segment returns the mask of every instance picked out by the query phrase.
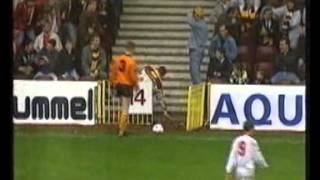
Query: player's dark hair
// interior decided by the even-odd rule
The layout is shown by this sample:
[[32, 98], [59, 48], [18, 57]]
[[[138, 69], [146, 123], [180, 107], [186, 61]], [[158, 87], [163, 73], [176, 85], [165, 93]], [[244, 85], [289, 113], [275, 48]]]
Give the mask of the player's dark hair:
[[254, 124], [250, 121], [246, 121], [243, 126], [244, 131], [247, 132], [254, 129]]
[[158, 69], [159, 72], [161, 76], [163, 76], [167, 73], [167, 69], [163, 66], [160, 66]]

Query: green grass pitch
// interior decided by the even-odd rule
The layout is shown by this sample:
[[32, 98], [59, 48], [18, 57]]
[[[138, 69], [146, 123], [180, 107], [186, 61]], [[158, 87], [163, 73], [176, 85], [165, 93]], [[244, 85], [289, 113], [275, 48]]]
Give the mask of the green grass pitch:
[[[76, 133], [70, 130], [64, 131], [59, 131], [46, 128], [42, 129], [38, 129], [16, 127], [14, 131], [14, 170], [15, 180], [133, 180], [223, 180], [224, 176], [226, 160], [229, 152], [232, 139], [240, 132], [201, 132], [185, 133], [171, 132], [160, 135], [156, 135], [149, 132], [138, 132], [124, 138], [120, 138], [111, 133], [95, 132], [86, 132]], [[258, 132], [256, 136], [263, 153], [270, 166], [268, 169], [257, 169], [256, 180], [301, 180], [305, 179], [305, 134], [299, 134], [267, 133], [262, 134]]]

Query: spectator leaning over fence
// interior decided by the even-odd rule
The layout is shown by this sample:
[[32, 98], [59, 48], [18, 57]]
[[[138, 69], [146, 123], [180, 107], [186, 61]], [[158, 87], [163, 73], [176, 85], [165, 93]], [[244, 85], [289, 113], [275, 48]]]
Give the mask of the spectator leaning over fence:
[[299, 67], [303, 63], [302, 59], [299, 59], [295, 52], [291, 50], [290, 46], [290, 42], [288, 38], [284, 38], [280, 40], [279, 45], [280, 52], [276, 58], [277, 73], [273, 76], [271, 80], [272, 84], [297, 84], [301, 81], [300, 80], [297, 75], [297, 71]]
[[43, 27], [42, 31], [36, 38], [34, 44], [34, 49], [38, 52], [40, 52], [41, 49], [47, 45], [50, 39], [54, 39], [56, 43], [55, 44], [54, 48], [58, 51], [60, 51], [62, 49], [62, 45], [59, 36], [55, 33], [51, 31], [51, 23], [49, 21], [45, 21]]
[[234, 39], [229, 33], [228, 29], [225, 24], [220, 24], [219, 27], [219, 34], [215, 35], [211, 41], [209, 49], [209, 52], [214, 52], [218, 49], [223, 49], [226, 59], [232, 64], [237, 56], [237, 47], [236, 43]]
[[210, 60], [210, 62], [208, 66], [207, 77], [207, 81], [213, 83], [226, 83], [229, 81], [231, 68], [232, 68], [232, 64], [226, 59], [224, 50], [222, 49], [217, 49], [213, 52], [209, 52]]
[[201, 7], [197, 7], [192, 11], [194, 12], [188, 14], [188, 24], [190, 25], [191, 29], [191, 35], [190, 33], [188, 44], [190, 61], [189, 64], [191, 75], [192, 82], [193, 84], [197, 84], [201, 83], [201, 77], [200, 68], [202, 61], [204, 57], [204, 51], [207, 43], [208, 35], [208, 26], [204, 19], [205, 13], [203, 8]]
[[106, 67], [106, 55], [104, 50], [101, 46], [101, 40], [99, 35], [97, 34], [93, 34], [95, 35], [92, 35], [89, 41], [89, 44], [83, 48], [81, 56], [82, 75], [81, 79], [84, 80], [92, 80], [105, 79], [107, 78]]
[[64, 80], [79, 80], [79, 76], [77, 72], [75, 67], [76, 59], [75, 53], [74, 51], [73, 44], [72, 40], [67, 39], [64, 44], [64, 49], [59, 53], [59, 57], [56, 68], [55, 68], [59, 79]]
[[286, 5], [273, 9], [274, 14], [276, 17], [280, 19], [280, 31], [282, 35], [287, 36], [289, 37], [290, 43], [290, 48], [295, 49], [296, 49], [298, 42], [298, 41], [300, 34], [300, 28], [301, 14], [300, 10], [296, 8], [296, 4], [295, 0], [288, 0], [286, 4]]
[[49, 80], [47, 79], [54, 80], [58, 80], [58, 79], [55, 73], [55, 69], [59, 58], [59, 54], [57, 50], [54, 47], [56, 46], [56, 42], [54, 39], [50, 39], [46, 44], [45, 48], [41, 49], [41, 50], [38, 54], [38, 58], [36, 63], [37, 65], [37, 69], [38, 71], [34, 77], [34, 79], [42, 79]]
[[138, 83], [138, 66], [136, 61], [133, 55], [135, 48], [135, 44], [131, 41], [126, 44], [126, 50], [125, 54], [115, 58], [112, 62], [110, 74], [110, 80], [112, 88], [115, 88], [117, 92], [117, 96], [120, 97], [121, 105], [121, 113], [119, 121], [118, 119], [119, 131], [119, 136], [124, 136], [127, 130], [128, 123], [128, 119], [129, 107], [130, 101], [133, 95], [133, 90], [139, 88]]

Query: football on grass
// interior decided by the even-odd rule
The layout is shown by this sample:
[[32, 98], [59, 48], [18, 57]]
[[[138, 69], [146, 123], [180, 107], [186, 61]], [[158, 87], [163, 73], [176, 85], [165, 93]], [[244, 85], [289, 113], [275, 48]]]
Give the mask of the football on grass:
[[152, 131], [155, 133], [163, 133], [164, 131], [164, 129], [162, 125], [160, 124], [156, 124], [152, 127]]

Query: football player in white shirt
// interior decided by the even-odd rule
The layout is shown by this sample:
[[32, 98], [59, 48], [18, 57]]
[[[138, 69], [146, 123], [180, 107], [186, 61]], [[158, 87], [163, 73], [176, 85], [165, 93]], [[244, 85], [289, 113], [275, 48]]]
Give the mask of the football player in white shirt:
[[163, 81], [162, 80], [165, 76], [167, 73], [167, 69], [163, 66], [161, 66], [157, 68], [155, 68], [150, 65], [147, 65], [141, 70], [140, 75], [140, 80], [143, 81], [152, 81], [153, 85], [153, 95], [156, 103], [159, 103], [163, 111], [164, 115], [167, 119], [171, 120], [172, 118], [168, 111], [167, 110], [167, 105], [164, 99], [165, 96], [164, 93]]
[[232, 147], [226, 167], [226, 180], [231, 180], [234, 176], [236, 180], [254, 180], [255, 174], [255, 166], [257, 165], [263, 168], [269, 167], [265, 160], [259, 148], [257, 141], [252, 137], [254, 132], [254, 126], [252, 122], [246, 121], [243, 126], [244, 130], [244, 134], [236, 138], [233, 142]]

